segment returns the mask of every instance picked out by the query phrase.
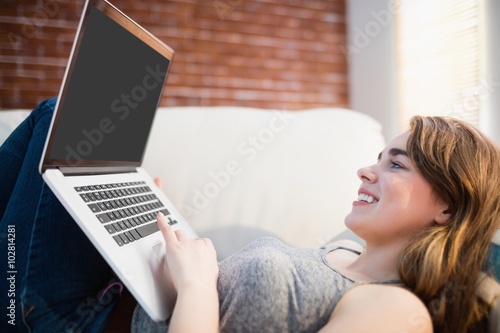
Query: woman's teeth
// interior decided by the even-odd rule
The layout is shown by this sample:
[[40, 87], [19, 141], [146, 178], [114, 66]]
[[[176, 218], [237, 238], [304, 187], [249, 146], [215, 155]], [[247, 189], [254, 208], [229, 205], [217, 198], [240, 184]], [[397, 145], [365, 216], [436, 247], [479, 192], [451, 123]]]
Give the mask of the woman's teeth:
[[365, 194], [364, 195], [363, 193], [358, 195], [358, 201], [362, 201], [370, 203], [379, 202], [373, 196]]

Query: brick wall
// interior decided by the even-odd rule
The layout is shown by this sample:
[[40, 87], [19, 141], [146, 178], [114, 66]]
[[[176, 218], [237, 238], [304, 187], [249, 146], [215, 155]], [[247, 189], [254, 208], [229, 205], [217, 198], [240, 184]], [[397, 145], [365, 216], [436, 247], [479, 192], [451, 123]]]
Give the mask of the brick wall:
[[[340, 46], [346, 41], [345, 0], [152, 0], [148, 1], [114, 0], [110, 1], [174, 49], [176, 53], [161, 106], [202, 105], [234, 105], [293, 110], [312, 107], [348, 105], [347, 76], [347, 62]], [[57, 95], [83, 5], [83, 0], [1, 0], [0, 9], [0, 109], [17, 108], [31, 108], [41, 99]]]

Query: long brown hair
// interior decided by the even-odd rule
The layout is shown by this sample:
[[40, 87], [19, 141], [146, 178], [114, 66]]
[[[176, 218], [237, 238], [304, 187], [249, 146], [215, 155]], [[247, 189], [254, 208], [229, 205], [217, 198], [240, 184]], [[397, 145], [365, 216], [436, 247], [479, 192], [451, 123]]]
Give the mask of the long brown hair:
[[498, 147], [472, 126], [456, 119], [441, 117], [427, 117], [415, 116], [410, 123], [410, 134], [407, 144], [408, 155], [424, 178], [431, 184], [436, 195], [448, 205], [449, 221], [443, 224], [435, 224], [416, 235], [401, 252], [398, 269], [402, 282], [414, 292], [426, 305], [431, 315], [435, 331], [443, 333], [455, 333], [468, 332], [488, 315], [486, 305], [475, 295], [480, 272], [484, 268], [491, 239], [500, 221], [500, 152]]

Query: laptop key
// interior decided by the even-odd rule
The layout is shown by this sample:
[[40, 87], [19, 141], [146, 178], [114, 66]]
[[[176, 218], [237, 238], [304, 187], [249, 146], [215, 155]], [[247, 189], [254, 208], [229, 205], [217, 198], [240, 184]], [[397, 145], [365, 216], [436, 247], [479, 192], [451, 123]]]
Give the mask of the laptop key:
[[106, 213], [101, 214], [97, 215], [97, 217], [100, 221], [102, 223], [110, 222], [111, 220]]
[[86, 202], [90, 202], [90, 198], [85, 194], [80, 194], [81, 198]]
[[92, 211], [92, 212], [96, 213], [101, 211], [101, 210], [97, 204], [88, 204], [88, 206]]
[[130, 229], [130, 233], [134, 238], [136, 240], [140, 239], [141, 237], [138, 232], [134, 229], [132, 229], [131, 231]]
[[118, 224], [122, 229], [123, 230], [127, 230], [127, 226], [125, 225], [123, 221], [120, 221], [116, 223], [118, 223]]
[[169, 215], [168, 219], [168, 223], [169, 225], [173, 225], [179, 223], [175, 220], [173, 220]]
[[115, 235], [117, 236], [113, 236], [113, 238], [117, 243], [119, 246], [123, 246], [124, 244], [124, 243], [120, 237], [118, 236], [120, 235]]
[[159, 228], [156, 222], [152, 223], [151, 223], [143, 225], [135, 229], [139, 234], [142, 238], [154, 233], [154, 232], [159, 231]]
[[128, 221], [130, 220], [124, 220], [123, 222], [127, 228], [127, 229], [132, 228], [132, 224]]
[[124, 244], [127, 244], [131, 242], [129, 240], [127, 236], [122, 233], [122, 234], [117, 235], [122, 239], [122, 240]]
[[116, 231], [116, 229], [110, 224], [106, 225], [105, 226], [106, 230], [110, 233], [108, 234], [114, 234]]
[[131, 242], [135, 241], [135, 238], [128, 232], [130, 231], [127, 231], [122, 234]]

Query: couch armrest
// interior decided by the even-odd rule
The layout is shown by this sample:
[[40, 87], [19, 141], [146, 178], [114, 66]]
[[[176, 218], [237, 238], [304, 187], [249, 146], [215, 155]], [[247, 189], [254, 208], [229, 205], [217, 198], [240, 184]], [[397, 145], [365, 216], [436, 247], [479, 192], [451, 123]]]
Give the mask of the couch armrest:
[[14, 129], [29, 115], [30, 111], [28, 110], [11, 110], [7, 111], [0, 111], [0, 146], [4, 142]]

